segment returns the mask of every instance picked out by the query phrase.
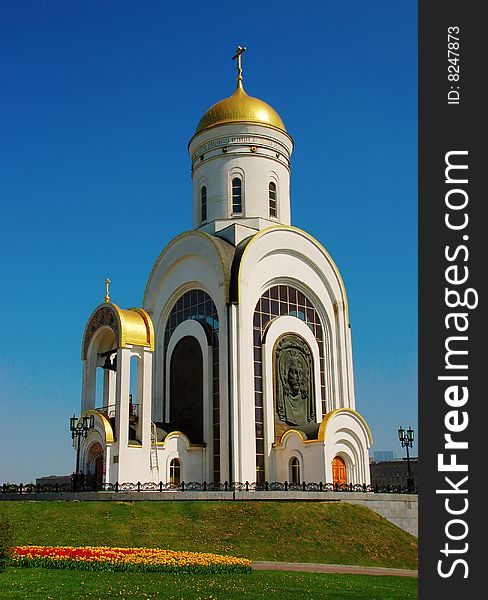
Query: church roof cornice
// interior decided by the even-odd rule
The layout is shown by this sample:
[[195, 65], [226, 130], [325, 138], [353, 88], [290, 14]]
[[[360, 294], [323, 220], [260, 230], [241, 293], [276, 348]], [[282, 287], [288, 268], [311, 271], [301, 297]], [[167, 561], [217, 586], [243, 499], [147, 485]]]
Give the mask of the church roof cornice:
[[294, 434], [301, 438], [302, 442], [305, 444], [318, 443], [324, 443], [326, 439], [328, 425], [329, 425], [332, 419], [342, 414], [347, 415], [358, 420], [368, 438], [370, 445], [373, 441], [371, 431], [367, 423], [360, 413], [350, 408], [339, 408], [328, 413], [322, 418], [316, 439], [307, 439], [307, 436], [303, 432], [298, 429], [291, 428], [285, 431], [278, 442], [272, 445], [277, 448], [283, 447], [285, 441], [288, 436]]
[[178, 235], [169, 242], [161, 252], [155, 262], [149, 276], [144, 293], [143, 302], [143, 306], [147, 306], [149, 292], [153, 281], [154, 276], [165, 257], [171, 249], [179, 243], [192, 237], [196, 237], [206, 241], [213, 247], [219, 260], [222, 270], [222, 274], [224, 282], [225, 298], [225, 302], [228, 303], [228, 296], [230, 273], [235, 250], [234, 246], [225, 240], [201, 231], [193, 230], [189, 230]]
[[335, 275], [343, 297], [347, 321], [349, 321], [347, 296], [343, 280], [338, 268], [331, 256], [321, 243], [312, 236], [299, 228], [289, 225], [273, 225], [258, 232], [251, 237], [244, 240], [237, 246], [231, 271], [231, 276], [229, 296], [229, 302], [236, 303], [240, 303], [240, 296], [242, 268], [245, 261], [246, 255], [258, 240], [265, 236], [275, 232], [284, 231], [299, 235], [305, 238], [315, 246], [326, 259], [332, 268]]

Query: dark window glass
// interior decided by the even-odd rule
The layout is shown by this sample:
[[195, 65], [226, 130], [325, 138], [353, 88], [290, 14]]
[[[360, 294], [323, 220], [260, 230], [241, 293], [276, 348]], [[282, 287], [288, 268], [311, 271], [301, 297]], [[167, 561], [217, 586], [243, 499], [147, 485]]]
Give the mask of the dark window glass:
[[170, 465], [170, 483], [177, 485], [179, 485], [181, 481], [181, 464], [179, 459], [172, 459]]
[[269, 205], [269, 216], [273, 218], [277, 218], [277, 194], [276, 185], [274, 182], [270, 182], [268, 191]]
[[291, 482], [294, 484], [300, 484], [300, 466], [299, 459], [295, 457], [291, 460], [290, 464], [291, 476]]
[[232, 179], [232, 213], [242, 213], [242, 182], [240, 178], [236, 177]]
[[203, 222], [207, 220], [207, 193], [206, 186], [202, 186], [201, 191], [201, 221]]
[[256, 376], [255, 379], [255, 390], [258, 392], [262, 391], [262, 378]]
[[178, 341], [171, 356], [170, 367], [170, 422], [175, 430], [184, 431], [193, 443], [200, 443], [204, 442], [203, 435], [204, 396], [203, 389], [203, 357], [200, 345], [197, 339], [191, 336], [186, 336]]

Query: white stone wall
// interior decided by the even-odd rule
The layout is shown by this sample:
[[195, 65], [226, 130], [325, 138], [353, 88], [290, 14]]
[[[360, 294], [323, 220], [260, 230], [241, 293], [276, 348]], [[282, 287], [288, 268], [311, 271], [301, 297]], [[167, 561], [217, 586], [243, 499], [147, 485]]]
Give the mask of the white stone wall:
[[159, 476], [161, 481], [166, 482], [170, 481], [170, 464], [172, 459], [176, 458], [180, 460], [181, 469], [180, 476], [181, 481], [188, 483], [194, 481], [198, 482], [213, 481], [207, 477], [209, 470], [207, 465], [205, 448], [202, 446], [191, 446], [189, 439], [183, 434], [173, 433], [168, 435], [164, 443], [158, 445]]
[[300, 465], [300, 480], [307, 482], [325, 482], [324, 471], [325, 473], [325, 459], [324, 444], [319, 441], [310, 441], [306, 442], [302, 436], [296, 431], [291, 430], [284, 435], [283, 444], [273, 448], [271, 452], [269, 473], [268, 480], [282, 482], [286, 481], [291, 482], [291, 476], [290, 463], [293, 457], [298, 458]]

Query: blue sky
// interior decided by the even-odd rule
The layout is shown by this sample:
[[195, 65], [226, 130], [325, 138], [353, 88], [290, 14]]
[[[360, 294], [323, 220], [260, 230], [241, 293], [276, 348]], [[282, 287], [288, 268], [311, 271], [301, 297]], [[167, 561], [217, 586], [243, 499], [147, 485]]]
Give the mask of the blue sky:
[[75, 458], [68, 429], [69, 416], [80, 411], [81, 381], [80, 343], [86, 319], [105, 294], [105, 276], [111, 277], [111, 299], [123, 308], [141, 305], [146, 280], [159, 253], [172, 237], [191, 227], [191, 178], [187, 144], [202, 114], [211, 105], [234, 91], [236, 63], [230, 60], [238, 43], [249, 48], [243, 58], [245, 91], [268, 102], [278, 111], [296, 144], [292, 160], [292, 223], [320, 239], [340, 268], [348, 294], [352, 329], [357, 407], [371, 425], [375, 450], [392, 450], [402, 456], [395, 432], [399, 425], [417, 427], [417, 2], [322, 2], [168, 3], [160, 1], [3, 1], [0, 23], [0, 198], [1, 204], [0, 271], [2, 330], [0, 353], [0, 481], [28, 482], [38, 476], [72, 472]]

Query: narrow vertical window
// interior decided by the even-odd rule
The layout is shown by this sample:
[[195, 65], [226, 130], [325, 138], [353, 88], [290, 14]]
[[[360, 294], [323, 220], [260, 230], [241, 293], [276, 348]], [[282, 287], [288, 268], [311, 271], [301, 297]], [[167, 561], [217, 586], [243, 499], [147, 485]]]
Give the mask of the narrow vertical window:
[[171, 460], [170, 465], [170, 483], [177, 485], [181, 484], [181, 465], [180, 460], [175, 458]]
[[232, 213], [242, 213], [242, 180], [238, 177], [232, 178]]
[[207, 193], [206, 186], [202, 186], [201, 191], [201, 221], [203, 222], [207, 220]]
[[297, 457], [293, 457], [290, 462], [290, 467], [291, 475], [290, 480], [291, 478], [291, 483], [296, 484], [300, 484], [301, 477], [300, 476], [300, 463], [298, 458]]
[[272, 180], [269, 184], [268, 192], [269, 202], [269, 214], [270, 218], [277, 218], [277, 193], [276, 184]]

